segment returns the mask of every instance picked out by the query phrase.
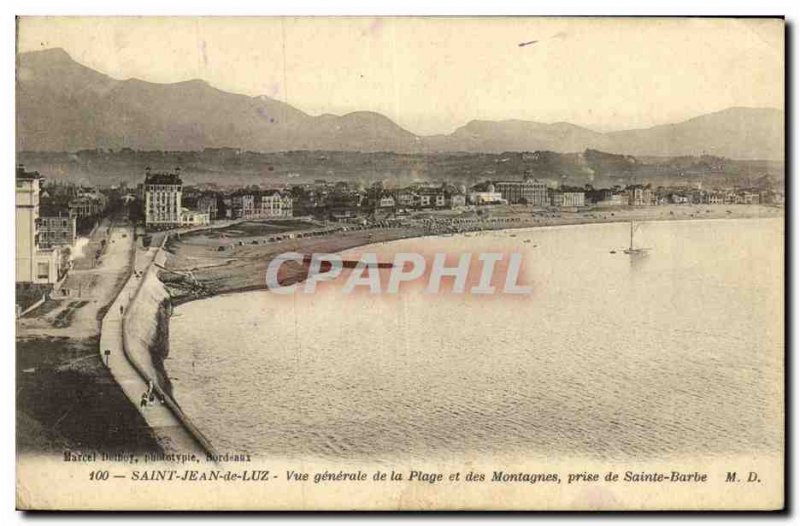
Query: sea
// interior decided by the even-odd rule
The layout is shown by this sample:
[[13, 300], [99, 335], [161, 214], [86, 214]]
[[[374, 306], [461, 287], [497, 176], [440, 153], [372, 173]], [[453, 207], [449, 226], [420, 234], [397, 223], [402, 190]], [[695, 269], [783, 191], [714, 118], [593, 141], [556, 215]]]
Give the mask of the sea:
[[397, 252], [447, 253], [518, 252], [523, 256], [522, 278], [531, 289], [528, 295], [429, 294], [413, 284], [396, 295], [360, 293], [344, 295], [334, 282], [312, 294], [277, 295], [268, 291], [226, 294], [177, 306], [170, 322], [170, 350], [165, 365], [179, 404], [219, 451], [248, 453], [260, 457], [433, 461], [468, 456], [576, 457], [611, 460], [774, 453], [783, 448], [784, 336], [784, 223], [782, 218], [644, 222], [636, 225], [635, 244], [648, 249], [645, 255], [627, 256], [631, 225], [618, 223], [509, 230], [404, 240], [363, 247], [344, 254], [352, 259], [368, 251], [389, 262]]

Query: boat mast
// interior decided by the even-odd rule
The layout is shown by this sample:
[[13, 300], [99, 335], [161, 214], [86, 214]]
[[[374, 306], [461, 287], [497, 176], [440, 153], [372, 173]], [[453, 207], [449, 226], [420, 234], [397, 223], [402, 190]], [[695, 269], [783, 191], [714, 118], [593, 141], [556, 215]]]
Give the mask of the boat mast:
[[630, 248], [631, 252], [634, 248], [634, 224], [633, 220], [631, 220], [630, 225]]

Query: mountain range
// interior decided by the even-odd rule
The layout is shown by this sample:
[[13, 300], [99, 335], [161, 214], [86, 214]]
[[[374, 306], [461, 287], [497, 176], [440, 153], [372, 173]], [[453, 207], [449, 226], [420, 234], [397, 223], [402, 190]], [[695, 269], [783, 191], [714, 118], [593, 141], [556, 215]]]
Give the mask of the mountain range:
[[565, 122], [549, 124], [523, 120], [471, 121], [448, 135], [418, 136], [404, 129], [385, 116], [374, 112], [355, 112], [340, 116], [328, 114], [313, 116], [280, 101], [264, 96], [253, 97], [218, 90], [201, 79], [162, 85], [137, 79], [117, 80], [74, 61], [66, 51], [58, 48], [17, 54], [17, 128], [16, 145], [18, 151], [72, 151], [98, 148], [187, 151], [213, 147], [232, 147], [261, 152], [309, 150], [413, 153], [455, 152], [488, 153], [527, 151], [579, 152], [589, 149], [630, 155], [671, 157], [704, 154], [737, 159], [783, 160], [784, 156], [784, 112], [778, 109], [737, 107], [698, 116], [686, 121], [647, 128], [602, 133]]

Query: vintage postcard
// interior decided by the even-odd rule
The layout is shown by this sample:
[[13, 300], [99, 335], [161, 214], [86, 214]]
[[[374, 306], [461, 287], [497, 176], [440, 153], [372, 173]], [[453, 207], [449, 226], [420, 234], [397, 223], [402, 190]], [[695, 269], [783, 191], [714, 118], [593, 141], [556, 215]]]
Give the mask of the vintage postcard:
[[781, 510], [785, 505], [785, 193], [784, 26], [783, 18], [284, 17], [22, 17], [16, 20], [16, 503], [23, 510]]

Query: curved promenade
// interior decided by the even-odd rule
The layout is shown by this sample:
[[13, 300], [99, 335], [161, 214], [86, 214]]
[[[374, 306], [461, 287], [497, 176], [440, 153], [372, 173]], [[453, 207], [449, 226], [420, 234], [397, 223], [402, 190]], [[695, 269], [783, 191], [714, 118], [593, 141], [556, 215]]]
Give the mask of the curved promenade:
[[[156, 279], [152, 265], [161, 248], [146, 248], [135, 246], [134, 270], [102, 320], [99, 352], [104, 364], [108, 359], [108, 366], [113, 376], [131, 402], [136, 406], [156, 436], [165, 453], [172, 454], [186, 454], [195, 453], [201, 459], [208, 453], [217, 455], [212, 445], [190, 421], [170, 397], [162, 391], [155, 378], [147, 372], [147, 368], [141, 361], [150, 357], [138, 357], [128, 347], [127, 336], [125, 328], [129, 311], [139, 299], [139, 293], [145, 280], [151, 276]], [[151, 379], [159, 395], [153, 404], [141, 407], [140, 402], [143, 393], [147, 392]], [[111, 236], [115, 243], [133, 243], [131, 229], [119, 229]], [[111, 353], [106, 357], [107, 349]], [[158, 398], [162, 398], [164, 402], [159, 402]]]

